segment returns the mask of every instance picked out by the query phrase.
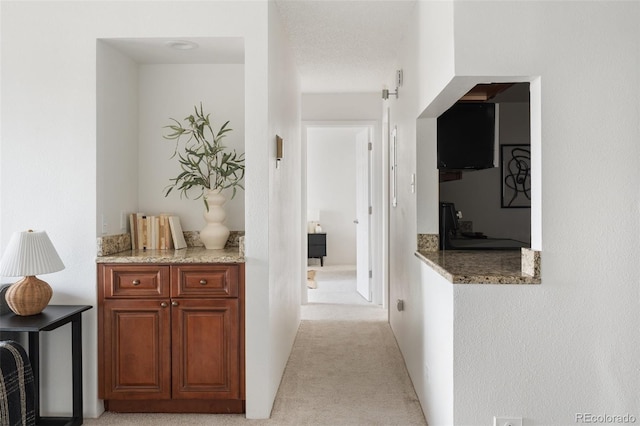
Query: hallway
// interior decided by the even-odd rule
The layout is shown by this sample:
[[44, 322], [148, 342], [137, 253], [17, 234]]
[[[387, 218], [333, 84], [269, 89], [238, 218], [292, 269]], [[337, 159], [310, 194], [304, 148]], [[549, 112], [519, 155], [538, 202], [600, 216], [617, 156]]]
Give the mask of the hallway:
[[[267, 420], [248, 420], [241, 415], [165, 414], [128, 414], [104, 413], [100, 419], [85, 419], [86, 425], [271, 425], [381, 425], [427, 425], [394, 337], [387, 322], [387, 312], [379, 307], [368, 304], [346, 304], [345, 300], [352, 301], [359, 297], [350, 290], [323, 297], [324, 303], [310, 303], [301, 307], [301, 323], [275, 402], [271, 418]], [[319, 289], [324, 284], [319, 274]]]
[[386, 319], [386, 311], [376, 306], [337, 304], [309, 304], [302, 307], [302, 321], [275, 403], [270, 424], [287, 425], [426, 425], [421, 409], [393, 335]]

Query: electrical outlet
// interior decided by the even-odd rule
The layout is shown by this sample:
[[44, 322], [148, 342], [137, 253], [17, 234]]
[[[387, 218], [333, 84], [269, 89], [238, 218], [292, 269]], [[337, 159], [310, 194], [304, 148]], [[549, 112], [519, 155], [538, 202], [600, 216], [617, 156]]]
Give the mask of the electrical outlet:
[[107, 222], [105, 215], [103, 213], [102, 218], [102, 233], [105, 234], [106, 234], [108, 229]]
[[523, 426], [523, 422], [521, 417], [500, 417], [494, 416], [494, 419], [493, 426]]

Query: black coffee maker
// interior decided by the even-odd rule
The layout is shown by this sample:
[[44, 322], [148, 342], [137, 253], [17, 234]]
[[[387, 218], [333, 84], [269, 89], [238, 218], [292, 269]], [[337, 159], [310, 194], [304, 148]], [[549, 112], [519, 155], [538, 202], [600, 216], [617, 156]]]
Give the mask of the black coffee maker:
[[440, 202], [439, 221], [439, 246], [440, 250], [448, 249], [452, 249], [454, 248], [451, 243], [451, 238], [456, 235], [459, 228], [457, 212], [454, 203], [448, 202]]

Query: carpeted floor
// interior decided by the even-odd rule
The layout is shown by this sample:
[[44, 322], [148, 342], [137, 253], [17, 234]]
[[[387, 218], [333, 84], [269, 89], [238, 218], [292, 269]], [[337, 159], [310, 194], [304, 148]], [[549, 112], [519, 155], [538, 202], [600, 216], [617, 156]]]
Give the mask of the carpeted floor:
[[246, 420], [243, 415], [149, 414], [127, 414], [105, 413], [98, 419], [85, 419], [85, 425], [285, 425], [309, 426], [336, 425], [364, 425], [426, 425], [421, 408], [405, 368], [403, 360], [386, 319], [386, 310], [373, 306], [334, 304], [310, 304], [302, 307], [302, 322], [276, 398], [271, 418], [267, 420]]
[[317, 279], [320, 281], [339, 281], [354, 280], [355, 282], [356, 276], [356, 270], [354, 265], [352, 268], [342, 269], [335, 267], [314, 268], [317, 270]]
[[315, 288], [311, 288], [307, 290], [308, 299], [309, 303], [367, 305], [371, 304], [356, 292], [356, 284], [357, 274], [355, 265], [332, 265], [321, 267], [309, 267], [309, 270], [315, 270]]
[[374, 306], [332, 305], [316, 304], [303, 306], [303, 320], [275, 402], [272, 418], [274, 424], [289, 425], [426, 425], [425, 420], [394, 337], [386, 320], [386, 311]]

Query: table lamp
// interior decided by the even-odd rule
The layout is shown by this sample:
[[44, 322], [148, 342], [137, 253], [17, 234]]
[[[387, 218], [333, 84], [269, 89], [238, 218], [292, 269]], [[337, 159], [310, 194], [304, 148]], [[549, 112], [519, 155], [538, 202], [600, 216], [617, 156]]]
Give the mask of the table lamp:
[[47, 306], [53, 293], [51, 287], [44, 281], [39, 279], [34, 275], [56, 272], [61, 270], [65, 267], [45, 231], [30, 231], [18, 232], [13, 234], [0, 262], [0, 276], [11, 277], [25, 276], [22, 280], [18, 281], [10, 286], [5, 296], [9, 308], [17, 315], [26, 316], [38, 314]]

